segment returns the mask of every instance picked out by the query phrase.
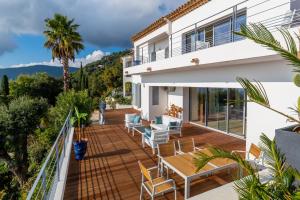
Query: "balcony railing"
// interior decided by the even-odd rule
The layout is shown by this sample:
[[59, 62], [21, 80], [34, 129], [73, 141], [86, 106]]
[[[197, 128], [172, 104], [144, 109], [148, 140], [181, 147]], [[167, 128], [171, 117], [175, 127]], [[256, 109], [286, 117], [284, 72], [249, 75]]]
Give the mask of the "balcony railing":
[[[266, 0], [249, 7], [245, 4], [249, 1], [246, 0], [215, 14], [195, 23], [173, 33], [169, 35], [169, 47], [165, 47], [168, 51], [167, 56], [160, 56], [158, 59], [157, 52], [149, 52], [144, 48], [139, 54], [143, 56], [136, 56], [136, 60], [134, 62], [134, 66], [165, 59], [170, 57], [174, 57], [180, 55], [213, 47], [242, 40], [245, 38], [234, 34], [234, 32], [240, 31], [241, 25], [247, 24], [247, 21], [252, 21], [251, 18], [259, 18], [267, 13], [291, 3], [296, 0], [286, 0], [279, 2], [276, 0]], [[288, 28], [300, 25], [300, 10], [294, 10], [292, 11], [288, 11], [284, 14], [279, 14], [268, 19], [261, 20], [261, 21], [255, 23], [263, 23], [269, 30], [274, 31], [281, 27], [285, 27]], [[274, 6], [270, 8], [270, 6], [263, 10], [255, 10], [251, 12], [259, 6], [263, 6], [264, 3], [269, 3], [274, 1]]]
[[[28, 200], [35, 199], [42, 200], [50, 199], [54, 199], [58, 188], [58, 184], [64, 177], [62, 177], [62, 169], [65, 165], [66, 158], [70, 158], [70, 146], [72, 142], [71, 125], [70, 121], [72, 112], [70, 111], [59, 134], [42, 166], [40, 171], [29, 192], [26, 199]], [[69, 149], [69, 151], [66, 150]]]

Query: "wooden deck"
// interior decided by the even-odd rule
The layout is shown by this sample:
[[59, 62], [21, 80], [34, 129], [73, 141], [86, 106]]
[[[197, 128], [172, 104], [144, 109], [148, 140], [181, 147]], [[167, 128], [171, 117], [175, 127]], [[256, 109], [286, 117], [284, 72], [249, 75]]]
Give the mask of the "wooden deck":
[[[85, 137], [88, 138], [88, 148], [85, 160], [79, 161], [75, 161], [73, 152], [70, 163], [64, 199], [107, 199], [111, 200], [118, 199], [134, 200], [139, 198], [140, 191], [141, 175], [137, 161], [140, 160], [148, 167], [156, 165], [156, 156], [153, 156], [150, 148], [142, 148], [140, 135], [136, 134], [134, 137], [125, 130], [123, 123], [124, 117], [124, 113], [134, 112], [130, 109], [126, 110], [107, 111], [107, 125], [102, 126], [95, 124], [85, 129]], [[183, 129], [183, 139], [194, 138], [197, 145], [212, 144], [228, 150], [238, 149], [245, 150], [245, 141], [206, 129], [186, 124]], [[235, 173], [229, 174], [225, 171], [207, 178], [203, 178], [193, 182], [191, 189], [191, 196], [199, 194], [232, 181], [236, 175]], [[183, 199], [183, 191], [184, 181], [174, 173], [171, 178], [175, 179], [178, 188], [177, 199]], [[174, 199], [174, 194], [170, 193], [156, 199]], [[144, 192], [146, 199], [150, 199], [148, 195]], [[179, 138], [171, 138], [174, 140]]]

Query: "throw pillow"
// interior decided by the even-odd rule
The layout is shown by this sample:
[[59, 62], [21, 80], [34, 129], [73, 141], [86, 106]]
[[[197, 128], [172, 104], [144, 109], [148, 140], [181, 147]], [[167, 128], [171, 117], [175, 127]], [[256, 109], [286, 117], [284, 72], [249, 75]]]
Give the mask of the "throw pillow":
[[177, 129], [176, 125], [177, 127], [177, 122], [169, 122], [170, 131], [171, 130], [176, 130]]
[[155, 119], [155, 124], [162, 124], [162, 116], [156, 116]]
[[131, 115], [133, 116], [129, 116], [129, 121], [130, 123], [134, 123], [134, 122], [136, 115]]
[[148, 138], [152, 137], [151, 136], [151, 128], [145, 128], [145, 133]]
[[140, 122], [141, 118], [141, 116], [137, 115], [136, 115], [134, 119], [134, 123], [136, 124]]

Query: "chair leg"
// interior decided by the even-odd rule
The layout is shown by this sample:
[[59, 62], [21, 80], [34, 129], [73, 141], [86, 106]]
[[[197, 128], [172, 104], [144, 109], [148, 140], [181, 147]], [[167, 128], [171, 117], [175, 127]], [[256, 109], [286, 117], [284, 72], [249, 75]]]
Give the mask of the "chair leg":
[[155, 154], [155, 148], [152, 148], [152, 152], [154, 156]]
[[177, 192], [175, 187], [174, 192], [174, 199], [176, 200], [177, 198]]
[[140, 198], [140, 200], [144, 199], [143, 198], [143, 185], [141, 185]]

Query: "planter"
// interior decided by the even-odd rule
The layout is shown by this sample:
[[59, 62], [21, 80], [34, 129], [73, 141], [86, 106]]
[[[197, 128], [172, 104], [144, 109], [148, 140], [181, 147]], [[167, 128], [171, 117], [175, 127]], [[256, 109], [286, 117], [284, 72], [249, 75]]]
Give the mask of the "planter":
[[281, 152], [285, 154], [287, 162], [294, 168], [296, 168], [299, 172], [300, 170], [300, 153], [299, 155], [300, 149], [300, 134], [293, 132], [292, 131], [295, 126], [290, 126], [288, 127], [287, 127], [275, 130], [275, 140], [277, 145]]
[[85, 140], [80, 140], [82, 141], [77, 141], [73, 143], [74, 147], [75, 159], [77, 160], [81, 160], [83, 159], [86, 152], [87, 146], [87, 141]]

